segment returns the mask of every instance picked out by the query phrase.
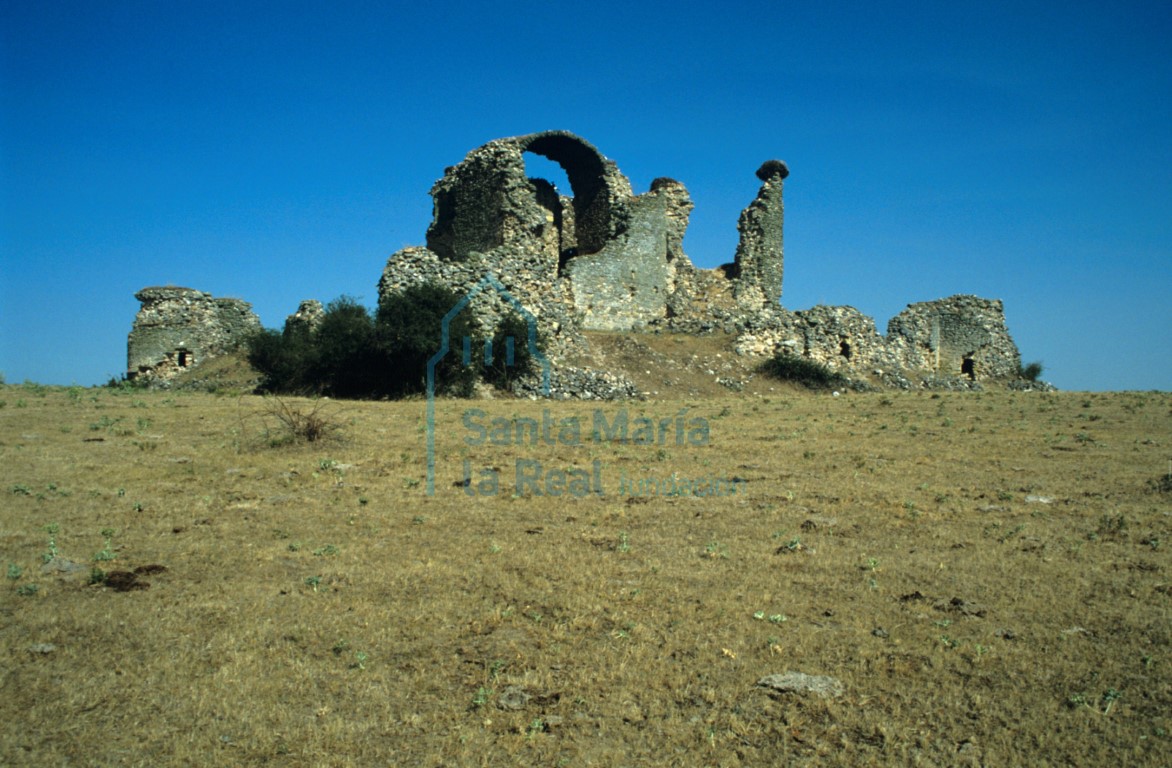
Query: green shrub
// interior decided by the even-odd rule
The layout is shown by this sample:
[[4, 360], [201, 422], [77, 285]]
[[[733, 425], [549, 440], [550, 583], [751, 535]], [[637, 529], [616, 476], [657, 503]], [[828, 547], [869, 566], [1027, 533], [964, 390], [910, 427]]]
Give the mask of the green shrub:
[[1035, 361], [1020, 367], [1019, 372], [1019, 377], [1027, 381], [1034, 382], [1038, 382], [1043, 372], [1043, 364], [1039, 361]]
[[[246, 344], [249, 363], [263, 376], [259, 389], [264, 393], [322, 395], [347, 398], [402, 397], [426, 393], [428, 361], [442, 348], [442, 320], [462, 296], [438, 284], [421, 284], [384, 297], [375, 315], [346, 295], [327, 304], [322, 320], [312, 331], [299, 325], [282, 332], [266, 329], [253, 335]], [[468, 397], [483, 370], [486, 381], [503, 388], [533, 366], [526, 321], [516, 313], [507, 314], [493, 334], [493, 362], [486, 368], [483, 364], [484, 339], [473, 320], [471, 311], [463, 311], [449, 321], [449, 353], [436, 365], [436, 393]], [[463, 365], [464, 338], [470, 339], [472, 358], [469, 365]], [[509, 336], [514, 339], [513, 366], [507, 366], [506, 347]]]
[[247, 339], [247, 356], [249, 363], [263, 376], [258, 389], [263, 392], [299, 393], [308, 394], [314, 391], [310, 369], [311, 345], [307, 335], [292, 335], [266, 328]]
[[[530, 347], [529, 328], [528, 322], [518, 312], [510, 312], [499, 323], [492, 337], [493, 358], [492, 363], [484, 369], [484, 380], [499, 389], [508, 389], [512, 382], [528, 373], [532, 372], [535, 358]], [[511, 337], [513, 341], [513, 365], [508, 364], [507, 345]], [[538, 335], [535, 340], [538, 351], [544, 350], [544, 340]]]
[[[436, 284], [420, 284], [387, 296], [380, 304], [377, 316], [377, 336], [379, 345], [387, 356], [382, 382], [386, 394], [398, 397], [426, 392], [428, 360], [441, 349], [443, 317], [459, 302], [461, 296], [450, 289]], [[436, 393], [469, 396], [478, 377], [475, 355], [471, 366], [463, 366], [463, 338], [472, 338], [472, 350], [483, 349], [483, 341], [472, 320], [470, 311], [464, 311], [452, 319], [449, 325], [449, 352], [435, 368]]]
[[288, 327], [285, 332], [267, 329], [253, 335], [247, 342], [248, 361], [263, 376], [259, 388], [262, 392], [347, 397], [363, 397], [377, 393], [377, 379], [381, 365], [380, 352], [375, 341], [374, 323], [367, 309], [350, 297], [342, 296], [329, 303], [318, 326], [311, 331], [303, 326]]
[[386, 368], [385, 351], [380, 349], [376, 341], [374, 321], [367, 309], [348, 296], [343, 296], [329, 303], [319, 324], [310, 334], [307, 359], [310, 382], [320, 393], [336, 397], [357, 398], [380, 394], [380, 384]]
[[793, 382], [811, 389], [826, 389], [835, 386], [844, 386], [848, 383], [846, 377], [815, 361], [783, 352], [779, 352], [774, 357], [762, 364], [761, 369], [763, 373], [779, 380]]

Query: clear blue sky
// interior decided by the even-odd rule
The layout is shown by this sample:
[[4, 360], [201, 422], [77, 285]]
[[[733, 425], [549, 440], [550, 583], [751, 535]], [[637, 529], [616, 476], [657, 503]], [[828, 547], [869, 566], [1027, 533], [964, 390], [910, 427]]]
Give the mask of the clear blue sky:
[[880, 329], [908, 303], [968, 292], [1004, 300], [1010, 328], [1026, 360], [1043, 360], [1047, 379], [1066, 389], [1172, 389], [1172, 2], [791, 3], [493, 3], [476, 5], [372, 2], [10, 2], [0, 3], [0, 369], [9, 381], [96, 384], [122, 372], [139, 287], [171, 283], [250, 300], [266, 326], [278, 327], [301, 299], [352, 295], [372, 306], [384, 260], [402, 246], [422, 244], [432, 209], [427, 190], [449, 165], [492, 138], [557, 128], [581, 134], [618, 163], [640, 193], [659, 175], [684, 181], [697, 204], [684, 248], [702, 268], [732, 260], [738, 213], [757, 193], [756, 167], [768, 157], [787, 160], [785, 307], [849, 303], [875, 318]]

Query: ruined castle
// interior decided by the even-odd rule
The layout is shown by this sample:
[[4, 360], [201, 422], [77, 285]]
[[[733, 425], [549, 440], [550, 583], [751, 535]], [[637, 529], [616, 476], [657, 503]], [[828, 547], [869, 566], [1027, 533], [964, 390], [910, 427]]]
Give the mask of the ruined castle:
[[261, 329], [261, 323], [247, 302], [238, 299], [216, 298], [205, 292], [177, 286], [146, 287], [135, 294], [141, 305], [128, 340], [127, 379], [143, 377], [150, 381], [165, 381], [212, 358], [231, 352], [238, 348], [250, 334]]
[[[549, 131], [492, 141], [472, 151], [432, 186], [433, 218], [422, 246], [405, 248], [389, 257], [378, 284], [379, 301], [410, 285], [436, 281], [466, 294], [489, 273], [534, 316], [555, 361], [590, 344], [582, 331], [664, 331], [700, 333], [718, 330], [735, 335], [738, 354], [763, 357], [784, 353], [816, 360], [853, 378], [902, 387], [944, 379], [962, 382], [1016, 378], [1021, 359], [1006, 327], [1001, 301], [963, 295], [911, 305], [888, 323], [886, 335], [878, 333], [874, 321], [851, 307], [820, 307], [794, 312], [782, 308], [785, 163], [770, 159], [757, 170], [760, 188], [738, 218], [739, 242], [732, 261], [713, 270], [695, 268], [682, 247], [693, 203], [682, 182], [658, 177], [638, 196], [618, 167], [584, 139], [566, 131]], [[244, 302], [230, 303], [191, 291], [154, 288], [136, 294], [143, 303], [129, 340], [128, 374], [161, 377], [217, 353], [245, 327], [260, 327]], [[526, 175], [525, 153], [543, 156], [563, 167], [572, 189], [560, 192], [550, 181]], [[476, 316], [488, 328], [509, 308], [499, 294], [480, 291], [470, 305]], [[313, 324], [322, 311], [318, 302], [304, 302], [288, 322]]]

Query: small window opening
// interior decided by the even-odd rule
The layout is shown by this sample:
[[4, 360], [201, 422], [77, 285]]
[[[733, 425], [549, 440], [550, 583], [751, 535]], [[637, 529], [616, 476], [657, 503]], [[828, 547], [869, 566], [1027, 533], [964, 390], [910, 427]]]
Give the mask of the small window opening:
[[961, 374], [967, 376], [971, 380], [976, 380], [975, 361], [970, 357], [965, 357], [962, 362], [961, 369]]

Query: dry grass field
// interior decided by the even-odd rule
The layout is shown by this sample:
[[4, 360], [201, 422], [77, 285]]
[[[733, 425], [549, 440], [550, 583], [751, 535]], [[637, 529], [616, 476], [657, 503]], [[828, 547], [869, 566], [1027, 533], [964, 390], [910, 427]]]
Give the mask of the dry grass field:
[[[1165, 393], [895, 393], [814, 395], [784, 390], [601, 404], [506, 400], [440, 401], [436, 409], [435, 495], [427, 495], [425, 401], [375, 403], [284, 401], [301, 414], [315, 409], [339, 429], [313, 443], [288, 441], [270, 400], [254, 397], [23, 385], [0, 387], [0, 570], [0, 764], [7, 766], [740, 765], [1100, 766], [1172, 764], [1172, 396]], [[758, 687], [762, 677], [788, 672], [834, 677], [841, 696]], [[534, 480], [517, 488], [517, 461]]]

